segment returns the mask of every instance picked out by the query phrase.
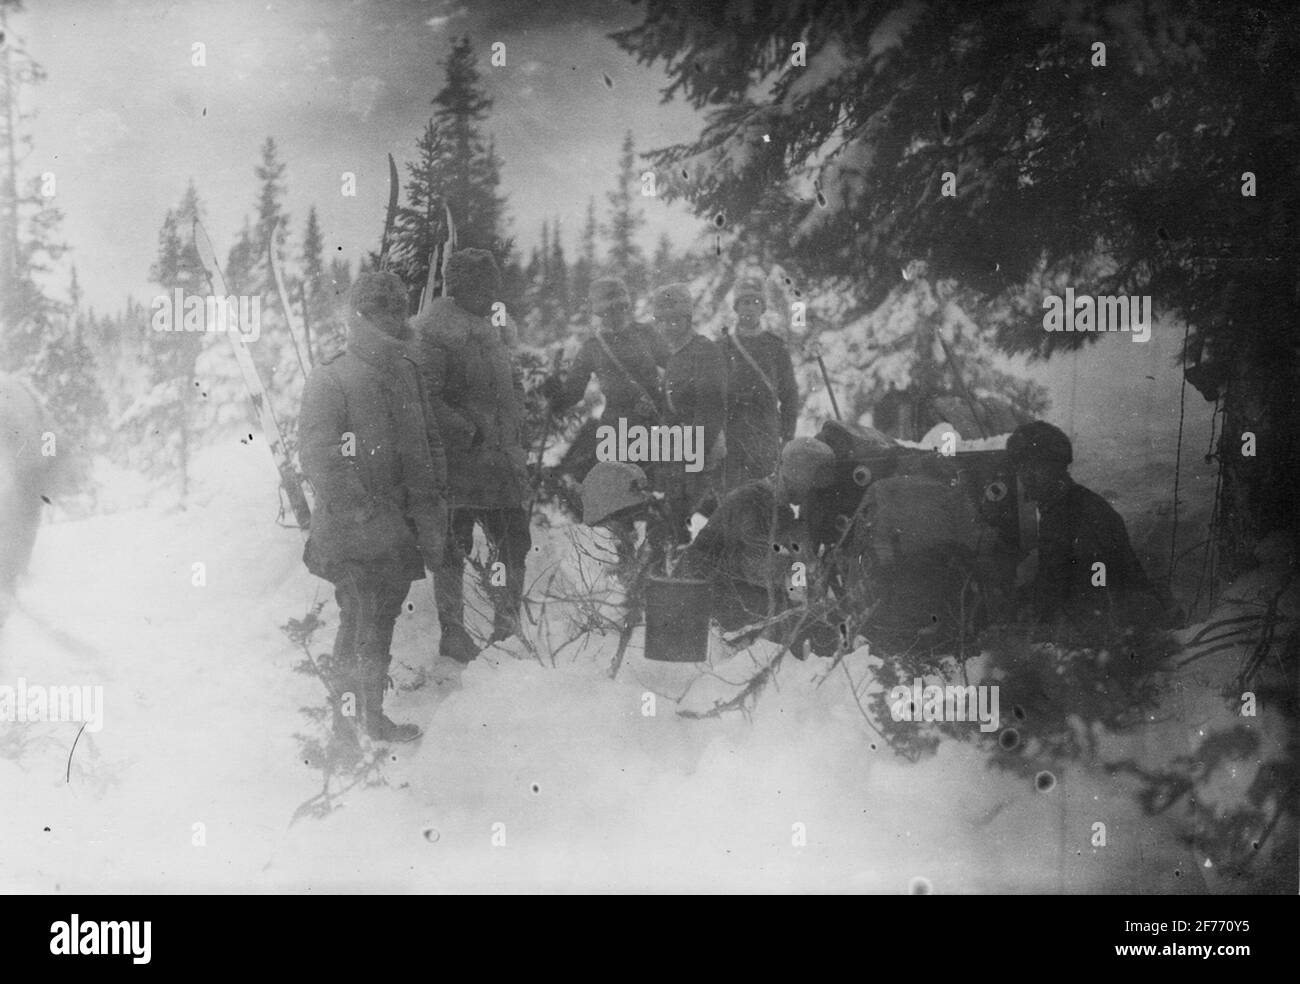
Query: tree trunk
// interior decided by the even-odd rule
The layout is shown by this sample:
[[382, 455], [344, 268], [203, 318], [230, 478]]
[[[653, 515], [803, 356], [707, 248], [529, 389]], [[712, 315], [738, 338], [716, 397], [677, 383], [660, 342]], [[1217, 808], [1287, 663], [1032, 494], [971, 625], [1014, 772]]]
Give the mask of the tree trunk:
[[[1224, 424], [1218, 450], [1222, 461], [1223, 483], [1218, 515], [1218, 539], [1221, 575], [1229, 580], [1255, 565], [1255, 551], [1261, 539], [1273, 532], [1285, 536], [1294, 551], [1300, 544], [1300, 393], [1294, 332], [1282, 326], [1270, 325], [1240, 334], [1234, 341], [1231, 368], [1224, 392]], [[1254, 456], [1249, 454], [1248, 436], [1254, 434]]]

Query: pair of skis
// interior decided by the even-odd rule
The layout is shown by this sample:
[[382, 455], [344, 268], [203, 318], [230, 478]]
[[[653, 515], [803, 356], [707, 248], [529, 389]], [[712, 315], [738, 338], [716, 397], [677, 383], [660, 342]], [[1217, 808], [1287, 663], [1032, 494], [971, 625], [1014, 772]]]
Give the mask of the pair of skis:
[[[300, 530], [307, 530], [310, 524], [311, 510], [301, 476], [289, 456], [282, 429], [276, 417], [267, 391], [241, 333], [227, 332], [246, 388], [280, 475], [282, 484]], [[280, 229], [279, 223], [268, 236], [266, 247], [268, 263], [300, 368], [306, 378], [314, 364], [306, 312], [306, 296], [302, 295], [304, 319], [300, 327], [277, 260], [275, 245]], [[431, 254], [429, 271], [419, 304], [420, 312], [439, 291], [448, 257], [456, 248], [456, 231], [449, 207], [444, 203], [447, 222], [447, 240]], [[229, 296], [228, 286], [211, 240], [198, 218], [193, 222], [193, 239], [211, 291], [222, 297]], [[380, 269], [386, 268], [396, 218], [399, 184], [396, 164], [391, 152], [388, 156], [390, 183], [389, 199], [380, 253]]]
[[[444, 211], [446, 219], [446, 238], [443, 244], [431, 251], [427, 276], [418, 303], [417, 314], [422, 313], [430, 301], [445, 291], [445, 266], [448, 256], [458, 248], [455, 224], [448, 204], [444, 201]], [[388, 156], [390, 172], [390, 192], [384, 232], [381, 241], [378, 269], [386, 271], [398, 206], [398, 193], [399, 183], [395, 161], [390, 152]]]
[[[227, 331], [246, 388], [279, 471], [281, 482], [299, 527], [305, 531], [309, 526], [311, 511], [301, 477], [290, 459], [281, 429], [265, 387], [241, 333], [237, 331]], [[211, 241], [200, 221], [196, 218], [193, 224], [193, 239], [206, 275], [210, 291], [223, 298], [230, 296], [228, 286]], [[278, 270], [273, 266], [278, 289], [292, 326], [292, 315]], [[273, 230], [269, 251], [273, 259], [275, 234]]]

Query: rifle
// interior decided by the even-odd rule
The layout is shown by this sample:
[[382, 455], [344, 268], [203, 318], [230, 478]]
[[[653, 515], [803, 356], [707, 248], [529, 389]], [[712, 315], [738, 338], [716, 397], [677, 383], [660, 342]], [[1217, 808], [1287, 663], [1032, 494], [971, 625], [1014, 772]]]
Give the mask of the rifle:
[[820, 369], [829, 398], [837, 421], [842, 421], [841, 413], [819, 345], [814, 344], [814, 351], [816, 360]]
[[973, 396], [966, 386], [962, 374], [951, 349], [940, 330], [935, 332], [945, 356], [946, 361], [951, 369], [959, 390], [972, 414], [974, 420], [983, 438], [989, 438], [988, 431], [979, 413]]

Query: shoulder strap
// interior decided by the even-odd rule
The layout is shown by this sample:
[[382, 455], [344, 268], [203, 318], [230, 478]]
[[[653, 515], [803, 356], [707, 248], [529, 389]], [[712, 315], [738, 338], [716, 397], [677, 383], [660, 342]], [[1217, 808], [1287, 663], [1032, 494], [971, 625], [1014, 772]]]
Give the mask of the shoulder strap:
[[758, 375], [768, 390], [779, 403], [780, 399], [777, 389], [768, 376], [742, 342], [739, 331], [733, 331], [730, 336], [738, 351]]
[[660, 418], [659, 403], [647, 390], [643, 384], [638, 380], [617, 356], [605, 338], [603, 332], [597, 331], [594, 336], [607, 357], [621, 374], [625, 376], [639, 392], [641, 396], [647, 400], [651, 406], [656, 407], [656, 416]]

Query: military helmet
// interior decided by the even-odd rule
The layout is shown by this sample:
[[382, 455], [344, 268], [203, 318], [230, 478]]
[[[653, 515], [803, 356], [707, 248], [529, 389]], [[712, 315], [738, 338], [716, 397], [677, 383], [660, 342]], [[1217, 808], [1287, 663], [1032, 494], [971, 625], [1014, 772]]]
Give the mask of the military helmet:
[[802, 437], [787, 442], [781, 450], [778, 471], [783, 480], [795, 487], [811, 489], [825, 487], [833, 481], [834, 476], [835, 454], [828, 444], [814, 438]]
[[583, 511], [582, 521], [585, 525], [592, 526], [598, 525], [620, 511], [643, 504], [651, 499], [646, 476], [640, 467], [632, 463], [613, 461], [604, 461], [594, 464], [582, 484], [581, 494]]
[[692, 315], [693, 303], [689, 287], [683, 283], [671, 283], [659, 287], [654, 291], [652, 299], [655, 316], [659, 318], [683, 317], [688, 318]]

